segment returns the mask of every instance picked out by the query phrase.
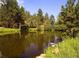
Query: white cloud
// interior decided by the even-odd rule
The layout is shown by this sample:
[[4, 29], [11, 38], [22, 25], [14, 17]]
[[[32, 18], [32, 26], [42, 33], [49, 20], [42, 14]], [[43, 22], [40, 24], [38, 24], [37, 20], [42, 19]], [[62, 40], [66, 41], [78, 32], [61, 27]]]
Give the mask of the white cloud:
[[24, 6], [24, 0], [17, 0], [19, 6]]

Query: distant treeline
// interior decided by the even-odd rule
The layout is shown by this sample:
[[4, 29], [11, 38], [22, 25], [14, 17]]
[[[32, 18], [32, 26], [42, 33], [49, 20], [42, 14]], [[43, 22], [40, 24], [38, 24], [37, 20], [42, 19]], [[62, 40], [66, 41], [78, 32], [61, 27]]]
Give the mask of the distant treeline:
[[79, 30], [78, 27], [79, 29], [79, 0], [67, 0], [67, 2], [64, 7], [62, 4], [61, 9], [61, 10], [59, 14], [56, 22], [55, 23], [55, 19], [53, 15], [49, 16], [47, 12], [44, 16], [44, 14], [43, 11], [40, 9], [38, 9], [38, 12], [32, 15], [31, 16], [30, 12], [26, 11], [25, 10], [23, 6], [20, 7], [18, 4], [17, 0], [0, 0], [1, 1], [0, 6], [0, 26], [2, 27], [15, 28], [19, 28], [20, 23], [21, 24], [24, 25], [28, 25], [29, 27], [38, 28], [38, 30], [40, 26], [44, 27], [46, 29], [52, 29], [64, 31], [69, 32], [75, 30]]
[[42, 10], [40, 9], [39, 8], [37, 14], [31, 15], [30, 12], [26, 11], [25, 10], [23, 6], [19, 6], [17, 2], [17, 0], [0, 0], [2, 3], [0, 3], [0, 26], [3, 27], [14, 28], [18, 28], [20, 24], [23, 25], [28, 25], [29, 27], [38, 28], [41, 26], [44, 26], [47, 30], [48, 28], [51, 29], [52, 28], [55, 20], [53, 15], [49, 16], [47, 12], [45, 15], [44, 15]]

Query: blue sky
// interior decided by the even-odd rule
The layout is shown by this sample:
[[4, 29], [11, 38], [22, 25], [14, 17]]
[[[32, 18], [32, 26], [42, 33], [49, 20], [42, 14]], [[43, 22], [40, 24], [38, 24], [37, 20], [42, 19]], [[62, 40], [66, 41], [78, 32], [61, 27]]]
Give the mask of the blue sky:
[[59, 13], [61, 9], [61, 5], [65, 5], [67, 0], [19, 0], [19, 5], [23, 5], [25, 9], [26, 10], [30, 12], [32, 14], [36, 13], [40, 7], [42, 9], [45, 14], [47, 12], [50, 16], [52, 13], [55, 17], [56, 18]]

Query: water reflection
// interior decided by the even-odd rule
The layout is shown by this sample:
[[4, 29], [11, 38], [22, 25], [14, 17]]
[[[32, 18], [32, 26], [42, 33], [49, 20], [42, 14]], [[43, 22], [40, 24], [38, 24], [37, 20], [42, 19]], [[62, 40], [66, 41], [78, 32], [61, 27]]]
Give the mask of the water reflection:
[[44, 52], [44, 49], [47, 48], [48, 44], [49, 41], [53, 39], [54, 35], [54, 34], [50, 32], [46, 32], [42, 33], [41, 32], [37, 32], [35, 33], [29, 33], [15, 34], [10, 35], [0, 36], [0, 50], [2, 54], [2, 57], [25, 57], [30, 58], [28, 57], [32, 58], [30, 57], [35, 57], [39, 55]]

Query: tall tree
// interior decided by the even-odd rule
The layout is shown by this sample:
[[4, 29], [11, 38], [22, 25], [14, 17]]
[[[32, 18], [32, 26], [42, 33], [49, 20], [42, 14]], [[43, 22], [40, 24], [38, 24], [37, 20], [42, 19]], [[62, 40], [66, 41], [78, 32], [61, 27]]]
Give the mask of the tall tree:
[[67, 27], [65, 28], [69, 31], [66, 32], [70, 32], [70, 34], [75, 32], [73, 31], [77, 31], [74, 29], [78, 29], [79, 25], [79, 18], [78, 14], [79, 10], [79, 0], [77, 0], [77, 3], [76, 0], [68, 0], [66, 5], [64, 7], [63, 5], [60, 13], [59, 16], [58, 20], [59, 18], [59, 24], [62, 25], [62, 24]]
[[55, 19], [53, 15], [50, 16], [51, 25], [53, 26], [55, 22]]
[[7, 27], [12, 27], [14, 23], [14, 21], [13, 21], [15, 18], [15, 16], [18, 11], [19, 6], [18, 5], [17, 0], [1, 0], [3, 4], [1, 7], [1, 20], [5, 21], [4, 22], [4, 25]]
[[6, 26], [4, 27], [15, 27], [15, 23], [17, 28], [18, 27], [19, 27], [20, 22], [22, 24], [24, 24], [24, 20], [26, 20], [26, 14], [24, 8], [25, 7], [19, 7], [17, 1], [18, 0], [1, 0], [3, 4], [3, 6], [2, 4], [0, 11], [1, 9], [0, 13], [1, 21], [2, 19], [4, 24], [2, 24]]
[[75, 7], [75, 12], [74, 13], [76, 17], [75, 18], [76, 21], [74, 22], [77, 28], [79, 27], [79, 15], [78, 17], [79, 13], [79, 0], [77, 0], [77, 3]]
[[42, 25], [44, 21], [43, 14], [42, 10], [40, 9], [39, 8], [37, 16], [38, 18], [38, 24], [41, 25]]
[[25, 24], [27, 19], [28, 19], [28, 15], [27, 15], [25, 10], [23, 6], [19, 6], [21, 7], [19, 8], [17, 14], [16, 15], [15, 22], [17, 23], [17, 27], [19, 27], [19, 25], [24, 25]]
[[74, 22], [75, 18], [74, 20], [75, 16], [74, 11], [75, 0], [68, 0], [66, 6], [64, 7], [63, 5], [61, 11], [59, 15], [59, 22], [60, 24], [64, 24], [69, 28], [71, 29], [72, 28], [75, 26], [73, 22]]
[[49, 17], [48, 13], [46, 13], [44, 18], [46, 19], [44, 20], [48, 20], [49, 18]]

